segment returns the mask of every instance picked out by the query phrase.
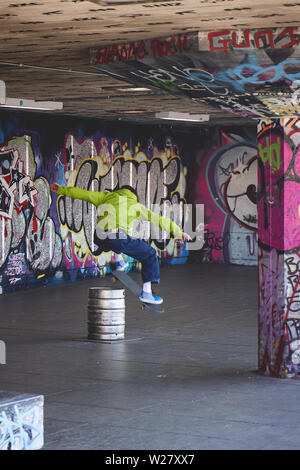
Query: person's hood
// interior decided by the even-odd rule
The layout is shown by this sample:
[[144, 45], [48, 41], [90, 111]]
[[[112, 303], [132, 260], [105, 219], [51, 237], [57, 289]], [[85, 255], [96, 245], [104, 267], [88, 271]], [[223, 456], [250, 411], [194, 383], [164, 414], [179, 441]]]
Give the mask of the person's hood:
[[133, 193], [128, 189], [122, 189], [115, 191], [120, 196], [125, 197], [129, 199], [132, 199], [133, 201], [137, 201], [137, 198], [135, 194]]

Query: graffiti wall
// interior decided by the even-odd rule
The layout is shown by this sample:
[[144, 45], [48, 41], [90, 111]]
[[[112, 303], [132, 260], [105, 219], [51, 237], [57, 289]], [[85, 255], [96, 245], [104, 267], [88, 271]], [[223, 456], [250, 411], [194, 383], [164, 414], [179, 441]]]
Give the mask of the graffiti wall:
[[[117, 189], [125, 183], [136, 189], [141, 202], [150, 208], [152, 204], [160, 205], [162, 214], [166, 209], [171, 210], [172, 218], [179, 224], [183, 224], [181, 207], [186, 201], [186, 185], [190, 153], [187, 136], [176, 136], [149, 128], [134, 126], [134, 133], [130, 126], [116, 126], [90, 120], [59, 118], [43, 115], [9, 112], [0, 114], [0, 282], [1, 294], [17, 289], [105, 275], [113, 253], [102, 252], [94, 237], [97, 218], [96, 208], [89, 203], [58, 196], [50, 190], [50, 185], [55, 182], [61, 185], [76, 186], [83, 189], [104, 191]], [[173, 239], [150, 240], [147, 236], [150, 230], [145, 230], [145, 239], [156, 248], [163, 263], [184, 263], [188, 254], [184, 247], [177, 246]], [[129, 259], [131, 267], [135, 267], [135, 260]]]
[[[247, 130], [203, 128], [195, 133], [195, 129], [175, 130], [118, 123], [117, 124], [87, 119], [64, 118], [21, 112], [2, 112], [0, 116], [0, 292], [7, 293], [17, 289], [105, 276], [113, 254], [101, 251], [96, 238], [97, 209], [89, 203], [59, 196], [49, 190], [52, 182], [89, 190], [114, 190], [126, 184], [136, 189], [141, 203], [149, 207], [160, 206], [160, 214], [170, 213], [174, 221], [183, 226], [184, 203], [204, 204], [205, 241], [202, 249], [188, 252], [185, 247], [178, 246], [172, 238], [150, 239], [148, 222], [140, 230], [148, 243], [155, 247], [162, 263], [208, 262], [218, 262], [252, 265], [257, 264], [257, 217], [256, 206], [257, 162], [256, 127]], [[141, 268], [132, 258], [127, 258], [131, 268]]]
[[257, 208], [256, 204], [257, 186], [257, 160], [256, 127], [247, 129], [232, 129], [213, 131], [207, 135], [202, 143], [202, 151], [198, 156], [193, 185], [193, 202], [205, 204], [205, 242], [203, 247], [200, 251], [190, 254], [191, 261], [200, 262], [213, 262], [252, 265], [257, 265]]
[[44, 419], [43, 415], [44, 397], [40, 395], [31, 395], [27, 394], [21, 395], [11, 392], [0, 392], [0, 451], [5, 450], [38, 450], [42, 448], [44, 444], [44, 427], [43, 423]]
[[298, 118], [260, 122], [258, 132], [259, 182], [258, 210], [259, 216], [259, 367], [261, 371], [277, 377], [292, 376], [300, 376], [300, 316], [299, 312], [300, 278], [300, 208], [300, 122]]
[[205, 102], [213, 106], [242, 116], [259, 117], [288, 116], [299, 115], [300, 51], [300, 33], [298, 27], [288, 27], [275, 29], [235, 30], [228, 30], [191, 33], [127, 44], [123, 44], [94, 48], [90, 52], [90, 62], [94, 69], [135, 85], [150, 87], [155, 93], [166, 92], [176, 95], [184, 95], [196, 102]]

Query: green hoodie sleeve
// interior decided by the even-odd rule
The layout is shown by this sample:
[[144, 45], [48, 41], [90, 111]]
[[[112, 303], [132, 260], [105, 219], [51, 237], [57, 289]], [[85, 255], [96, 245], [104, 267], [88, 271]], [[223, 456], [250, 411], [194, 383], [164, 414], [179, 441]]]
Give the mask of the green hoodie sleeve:
[[65, 187], [59, 186], [57, 193], [60, 195], [64, 195], [71, 198], [76, 199], [85, 200], [83, 201], [89, 202], [95, 205], [95, 206], [99, 206], [103, 201], [105, 196], [105, 192], [93, 191], [89, 191], [85, 190], [75, 187]]
[[183, 232], [179, 226], [174, 222], [171, 219], [161, 216], [158, 214], [149, 210], [141, 204], [139, 204], [140, 213], [140, 217], [144, 220], [149, 221], [160, 228], [161, 229], [167, 232], [172, 234], [174, 236], [180, 238], [183, 236]]

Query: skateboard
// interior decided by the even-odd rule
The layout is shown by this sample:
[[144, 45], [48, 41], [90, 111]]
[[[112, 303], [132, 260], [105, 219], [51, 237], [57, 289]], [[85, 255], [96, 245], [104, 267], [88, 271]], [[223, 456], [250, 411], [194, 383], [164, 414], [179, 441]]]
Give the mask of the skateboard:
[[[110, 263], [110, 267], [113, 281], [117, 279], [136, 296], [139, 298], [142, 289], [141, 288], [129, 275], [122, 271], [118, 271], [116, 270], [114, 265]], [[144, 310], [144, 307], [157, 312], [162, 313], [164, 312], [164, 307], [160, 304], [152, 304], [140, 301], [141, 303], [141, 309]]]

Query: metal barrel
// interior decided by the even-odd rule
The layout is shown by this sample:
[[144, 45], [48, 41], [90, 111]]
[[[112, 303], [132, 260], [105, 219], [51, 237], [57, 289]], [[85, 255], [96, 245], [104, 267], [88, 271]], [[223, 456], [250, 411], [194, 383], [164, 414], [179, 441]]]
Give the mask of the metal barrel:
[[98, 341], [114, 341], [124, 339], [125, 333], [125, 289], [106, 287], [89, 287], [88, 308], [88, 339]]

